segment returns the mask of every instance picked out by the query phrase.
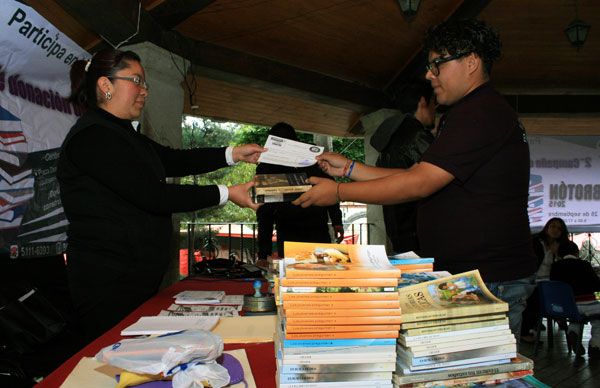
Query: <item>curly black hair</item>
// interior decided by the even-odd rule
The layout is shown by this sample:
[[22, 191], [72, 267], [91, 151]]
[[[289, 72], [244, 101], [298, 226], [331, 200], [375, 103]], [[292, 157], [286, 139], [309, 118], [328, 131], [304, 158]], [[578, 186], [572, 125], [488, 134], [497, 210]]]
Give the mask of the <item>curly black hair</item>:
[[425, 52], [433, 51], [437, 53], [453, 55], [457, 53], [476, 53], [483, 61], [486, 73], [490, 75], [493, 62], [499, 58], [501, 54], [501, 43], [498, 32], [493, 28], [482, 21], [474, 19], [462, 19], [464, 20], [446, 21], [435, 26], [431, 27], [427, 30], [424, 42], [424, 48]]

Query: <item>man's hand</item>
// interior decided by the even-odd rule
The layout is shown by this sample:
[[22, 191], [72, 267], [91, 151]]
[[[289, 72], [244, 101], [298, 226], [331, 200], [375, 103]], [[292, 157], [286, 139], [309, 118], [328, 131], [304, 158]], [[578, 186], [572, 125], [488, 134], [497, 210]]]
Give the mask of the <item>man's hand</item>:
[[253, 185], [254, 187], [254, 182], [248, 182], [248, 183], [236, 185], [228, 187], [229, 196], [229, 200], [238, 206], [242, 208], [248, 207], [256, 211], [261, 205], [253, 202], [248, 192]]
[[344, 168], [349, 160], [341, 154], [330, 152], [324, 152], [324, 153], [316, 157], [320, 168], [329, 175], [336, 177], [342, 177]]
[[335, 225], [333, 226], [334, 230], [335, 238], [336, 243], [341, 243], [344, 238], [344, 230], [343, 225]]
[[232, 154], [234, 162], [242, 161], [244, 162], [256, 164], [261, 153], [266, 151], [266, 148], [260, 146], [256, 144], [248, 144], [244, 145], [233, 147]]
[[313, 205], [320, 206], [327, 206], [332, 205], [338, 202], [337, 199], [336, 191], [338, 183], [328, 178], [310, 177], [308, 181], [313, 187], [291, 203], [305, 208]]

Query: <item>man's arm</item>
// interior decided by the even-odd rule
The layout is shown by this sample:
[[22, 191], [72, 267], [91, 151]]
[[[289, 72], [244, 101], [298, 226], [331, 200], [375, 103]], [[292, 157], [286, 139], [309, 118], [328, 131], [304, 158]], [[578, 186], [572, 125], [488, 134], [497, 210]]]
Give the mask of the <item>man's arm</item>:
[[336, 203], [340, 200], [361, 202], [371, 204], [378, 204], [387, 205], [418, 200], [429, 196], [452, 182], [454, 176], [445, 170], [430, 163], [424, 162], [417, 164], [410, 168], [385, 177], [364, 181], [339, 184], [328, 179], [310, 177], [309, 181], [315, 186], [292, 203], [304, 207], [313, 205], [326, 206]]

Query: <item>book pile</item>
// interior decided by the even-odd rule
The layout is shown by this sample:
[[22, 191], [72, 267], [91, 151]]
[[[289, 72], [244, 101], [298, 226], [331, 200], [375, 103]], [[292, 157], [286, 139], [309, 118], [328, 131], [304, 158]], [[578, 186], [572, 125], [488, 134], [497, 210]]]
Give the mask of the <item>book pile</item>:
[[482, 280], [477, 270], [475, 270], [398, 289], [403, 319], [402, 329], [398, 338], [397, 365], [393, 379], [395, 386], [443, 386], [506, 380], [524, 377], [533, 373], [533, 362], [517, 354], [516, 341], [509, 328], [507, 315], [508, 305], [489, 292]]
[[434, 258], [423, 258], [418, 256], [412, 252], [408, 252], [406, 253], [402, 253], [391, 256], [389, 258], [390, 263], [400, 269], [403, 274], [415, 273], [432, 272], [433, 268]]
[[285, 242], [285, 259], [281, 260], [278, 283], [278, 319], [275, 347], [277, 366], [276, 380], [280, 388], [327, 387], [392, 387], [392, 374], [395, 369], [396, 346], [401, 320], [397, 288], [400, 271], [389, 263], [383, 246], [300, 243]]

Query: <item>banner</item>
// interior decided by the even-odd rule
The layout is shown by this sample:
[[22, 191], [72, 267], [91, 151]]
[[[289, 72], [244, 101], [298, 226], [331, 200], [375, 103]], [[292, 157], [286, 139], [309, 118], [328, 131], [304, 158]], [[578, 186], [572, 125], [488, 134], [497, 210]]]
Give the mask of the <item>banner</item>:
[[541, 230], [545, 224], [550, 218], [557, 217], [562, 218], [568, 226], [570, 232], [600, 232], [600, 136], [529, 136], [529, 140], [531, 159], [530, 163], [531, 169], [528, 210], [531, 230]]
[[69, 70], [72, 63], [81, 58], [88, 58], [89, 54], [63, 34], [31, 8], [17, 1], [5, 0], [0, 3], [0, 231], [0, 255], [12, 258], [37, 257], [60, 254], [66, 248], [66, 231], [67, 223], [61, 204], [56, 169], [60, 146], [66, 134], [82, 111], [67, 100], [70, 90]]

